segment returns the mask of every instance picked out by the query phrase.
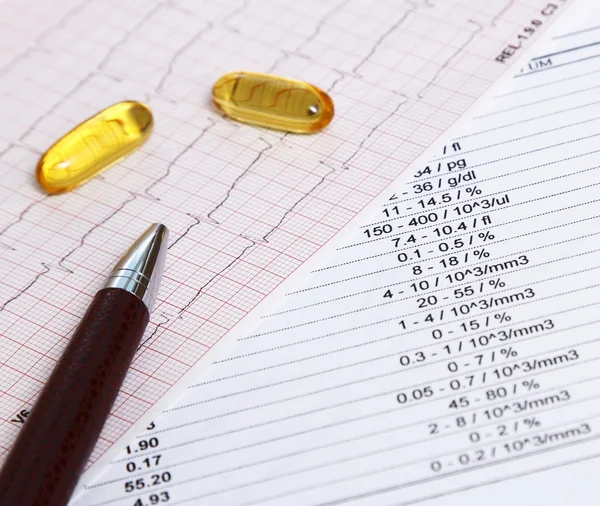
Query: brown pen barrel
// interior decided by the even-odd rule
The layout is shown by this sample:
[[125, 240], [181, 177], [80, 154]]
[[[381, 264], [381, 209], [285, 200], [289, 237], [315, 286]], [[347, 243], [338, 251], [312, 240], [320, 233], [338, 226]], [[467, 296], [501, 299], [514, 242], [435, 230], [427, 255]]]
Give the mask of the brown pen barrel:
[[0, 472], [0, 506], [61, 506], [66, 505], [103, 427], [148, 322], [148, 309], [139, 298], [125, 290], [117, 288], [105, 288], [98, 292], [39, 397]]

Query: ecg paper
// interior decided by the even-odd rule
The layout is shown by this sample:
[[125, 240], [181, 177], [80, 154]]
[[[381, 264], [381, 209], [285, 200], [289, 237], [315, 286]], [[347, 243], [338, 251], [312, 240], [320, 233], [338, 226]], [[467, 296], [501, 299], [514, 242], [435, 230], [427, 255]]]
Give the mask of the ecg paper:
[[[598, 143], [600, 68], [600, 26], [558, 35], [521, 69], [509, 85], [497, 89], [459, 132], [421, 158], [362, 214], [347, 241], [335, 240], [336, 252], [249, 334], [240, 338], [228, 356], [222, 356], [145, 432], [132, 442], [75, 505], [183, 504], [224, 505], [491, 505], [592, 505], [598, 502], [597, 470], [600, 456], [599, 341], [600, 268], [597, 225], [600, 217]], [[600, 11], [590, 3], [585, 19], [598, 23]]]
[[[396, 1], [344, 0], [288, 2], [269, 0], [192, 1], [40, 0], [25, 2], [6, 0], [0, 14], [0, 262], [0, 363], [0, 452], [5, 455], [74, 328], [115, 261], [150, 222], [164, 222], [171, 231], [167, 268], [149, 328], [93, 455], [92, 462], [165, 395], [217, 343], [237, 326], [268, 294], [343, 227], [482, 94], [509, 66], [495, 59], [508, 47], [523, 47], [567, 8], [564, 0], [548, 11], [546, 0], [428, 0]], [[39, 155], [71, 127], [110, 104], [125, 99], [142, 99], [155, 114], [155, 131], [142, 149], [74, 192], [59, 196], [44, 196], [32, 176]], [[337, 109], [333, 123], [320, 135], [300, 137], [239, 125], [219, 116], [209, 103], [210, 86], [221, 73], [238, 69], [277, 73], [312, 82], [331, 93]]]

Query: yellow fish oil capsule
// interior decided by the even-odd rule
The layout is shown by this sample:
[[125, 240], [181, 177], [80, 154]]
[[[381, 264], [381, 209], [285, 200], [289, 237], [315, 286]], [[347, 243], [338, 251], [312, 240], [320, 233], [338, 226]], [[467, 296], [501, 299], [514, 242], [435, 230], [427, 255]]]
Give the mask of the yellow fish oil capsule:
[[134, 101], [124, 101], [110, 106], [77, 126], [61, 138], [42, 155], [36, 167], [36, 179], [43, 189], [52, 194], [67, 192], [81, 185], [144, 143], [152, 130], [153, 120], [151, 112], [145, 105]]
[[231, 72], [220, 77], [214, 85], [212, 91], [213, 103], [227, 116], [238, 121], [258, 126], [298, 133], [313, 133], [321, 130], [329, 124], [334, 114], [333, 102], [325, 92], [314, 86], [300, 81], [252, 72]]

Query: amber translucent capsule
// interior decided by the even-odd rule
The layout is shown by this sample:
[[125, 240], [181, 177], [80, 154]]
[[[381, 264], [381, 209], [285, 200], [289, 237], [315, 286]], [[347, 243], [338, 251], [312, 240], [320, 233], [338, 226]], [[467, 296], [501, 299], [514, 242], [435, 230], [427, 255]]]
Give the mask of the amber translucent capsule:
[[67, 192], [81, 185], [138, 147], [146, 141], [152, 129], [153, 121], [151, 111], [143, 104], [133, 101], [125, 101], [110, 106], [77, 126], [61, 138], [42, 155], [36, 167], [36, 178], [42, 188], [52, 194]]
[[238, 121], [258, 126], [298, 133], [313, 133], [321, 130], [329, 124], [334, 114], [334, 107], [331, 98], [323, 91], [312, 85], [299, 81], [263, 74], [247, 72], [232, 72], [221, 76], [213, 86], [212, 97], [215, 104], [226, 116]]

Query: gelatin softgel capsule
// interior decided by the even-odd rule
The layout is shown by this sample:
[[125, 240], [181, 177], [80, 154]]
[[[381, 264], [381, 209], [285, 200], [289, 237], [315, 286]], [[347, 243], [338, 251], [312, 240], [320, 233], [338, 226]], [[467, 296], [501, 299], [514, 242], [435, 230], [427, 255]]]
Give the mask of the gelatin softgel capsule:
[[52, 194], [67, 192], [81, 185], [138, 147], [146, 141], [152, 129], [153, 121], [151, 111], [143, 104], [133, 101], [125, 101], [112, 105], [80, 124], [61, 138], [42, 155], [36, 167], [36, 178], [42, 188]]
[[334, 114], [333, 102], [325, 92], [314, 86], [303, 82], [264, 74], [245, 72], [233, 72], [224, 75], [217, 80], [213, 87], [212, 94], [213, 102], [224, 114], [232, 119], [257, 126], [297, 133], [313, 133], [321, 130], [329, 124]]

